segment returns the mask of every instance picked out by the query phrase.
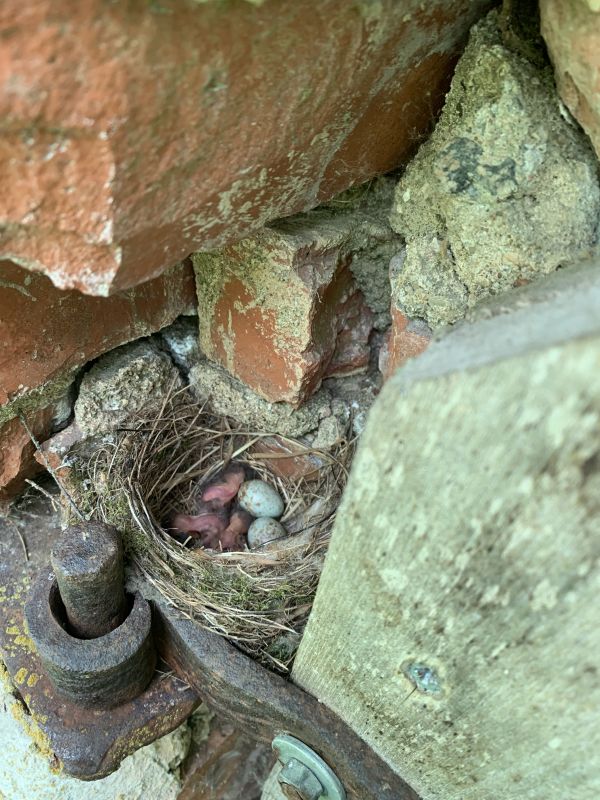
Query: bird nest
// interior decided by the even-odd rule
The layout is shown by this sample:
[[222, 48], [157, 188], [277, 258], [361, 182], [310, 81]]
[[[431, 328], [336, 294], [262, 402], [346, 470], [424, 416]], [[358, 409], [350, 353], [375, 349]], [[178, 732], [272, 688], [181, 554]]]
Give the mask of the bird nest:
[[[234, 642], [239, 648], [268, 667], [282, 673], [288, 673], [310, 611], [353, 450], [353, 443], [343, 439], [329, 452], [316, 451], [301, 441], [245, 428], [230, 418], [213, 412], [208, 405], [195, 403], [184, 390], [170, 395], [159, 408], [148, 408], [104, 440], [77, 471], [86, 488], [86, 512], [121, 529], [130, 558], [169, 602], [198, 623]], [[172, 537], [168, 524], [175, 513], [193, 514], [199, 491], [232, 463], [243, 465], [250, 475], [267, 482], [278, 491], [286, 506], [281, 521], [290, 535], [252, 550], [245, 546], [229, 553], [220, 549], [194, 548]]]

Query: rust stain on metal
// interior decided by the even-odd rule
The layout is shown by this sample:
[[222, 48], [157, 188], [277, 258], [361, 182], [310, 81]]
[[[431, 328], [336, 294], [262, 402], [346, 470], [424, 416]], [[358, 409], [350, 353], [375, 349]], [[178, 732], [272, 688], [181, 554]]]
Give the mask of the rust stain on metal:
[[20, 693], [24, 706], [24, 714], [36, 723], [43, 752], [54, 761], [56, 767], [77, 778], [88, 780], [104, 777], [118, 768], [123, 758], [174, 729], [185, 720], [200, 703], [199, 694], [164, 666], [155, 673], [150, 685], [139, 697], [107, 711], [87, 709], [58, 696], [43, 669], [38, 655], [26, 630], [24, 619], [24, 603], [32, 580], [41, 565], [48, 562], [52, 541], [45, 536], [36, 537], [34, 530], [28, 531], [28, 543], [33, 553], [32, 561], [25, 563], [16, 543], [12, 542], [0, 521], [0, 627], [0, 655], [16, 691]]

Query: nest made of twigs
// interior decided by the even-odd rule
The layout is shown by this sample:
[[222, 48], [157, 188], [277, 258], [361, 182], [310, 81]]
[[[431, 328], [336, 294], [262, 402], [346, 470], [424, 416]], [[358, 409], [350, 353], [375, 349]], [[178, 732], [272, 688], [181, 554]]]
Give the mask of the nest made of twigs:
[[[83, 482], [88, 488], [88, 513], [121, 529], [131, 558], [168, 601], [202, 625], [228, 638], [263, 664], [282, 673], [289, 671], [314, 597], [330, 535], [353, 450], [353, 443], [343, 439], [329, 452], [316, 451], [300, 441], [265, 432], [253, 431], [191, 399], [185, 390], [169, 395], [160, 407], [147, 408], [112, 435], [105, 437], [83, 468]], [[286, 503], [282, 522], [291, 536], [252, 551], [226, 552], [188, 548], [169, 536], [166, 522], [174, 511], [192, 513], [198, 489], [232, 461], [240, 462], [275, 487]], [[295, 458], [309, 469], [306, 474], [287, 477], [279, 467]]]

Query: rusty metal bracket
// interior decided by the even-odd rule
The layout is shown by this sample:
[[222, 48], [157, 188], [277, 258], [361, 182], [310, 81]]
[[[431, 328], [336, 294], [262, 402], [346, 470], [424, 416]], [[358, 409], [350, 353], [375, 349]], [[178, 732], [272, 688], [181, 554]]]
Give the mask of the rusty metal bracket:
[[51, 680], [56, 691], [64, 697], [81, 706], [113, 708], [141, 695], [152, 679], [156, 662], [151, 633], [151, 611], [147, 602], [136, 594], [132, 607], [122, 624], [112, 631], [97, 638], [83, 639], [74, 636], [60, 624], [61, 599], [54, 573], [44, 569], [32, 585], [25, 607], [25, 614], [28, 630], [45, 672]]
[[60, 534], [58, 524], [51, 520], [40, 519], [27, 527], [26, 541], [29, 560], [25, 560], [23, 550], [14, 528], [5, 520], [0, 520], [0, 657], [23, 703], [27, 715], [37, 733], [35, 739], [47, 755], [52, 754], [56, 763], [68, 774], [83, 780], [92, 780], [104, 777], [117, 769], [124, 758], [139, 748], [170, 732], [185, 720], [201, 702], [199, 694], [162, 663], [145, 690], [135, 698], [108, 710], [84, 707], [58, 693], [47, 675], [25, 624], [24, 607], [31, 585], [41, 570], [47, 569], [52, 545]]
[[147, 587], [147, 595], [153, 600], [158, 647], [164, 659], [201, 694], [208, 704], [229, 719], [241, 730], [260, 741], [271, 743], [277, 734], [288, 733], [309, 746], [333, 769], [343, 785], [349, 800], [418, 800], [418, 795], [355, 733], [333, 712], [299, 687], [259, 665], [221, 637], [204, 629], [161, 601], [153, 590]]
[[[9, 551], [0, 537], [0, 616], [3, 623], [0, 633], [0, 654], [46, 744], [70, 775], [86, 780], [100, 778], [112, 772], [128, 754], [177, 727], [202, 700], [252, 738], [269, 744], [282, 733], [300, 741], [335, 772], [349, 800], [419, 800], [411, 788], [333, 712], [297, 686], [254, 662], [222, 637], [205, 630], [168, 605], [149, 583], [136, 578], [134, 587], [151, 604], [153, 636], [166, 673], [156, 671], [148, 687], [135, 698], [109, 709], [85, 707], [54, 687], [24, 624], [24, 606], [35, 574], [41, 572], [36, 590], [31, 595], [29, 615], [35, 616], [35, 603], [47, 602], [49, 585], [48, 555], [54, 539], [46, 537], [36, 542], [34, 562], [23, 563], [18, 550]], [[38, 644], [45, 641], [38, 625], [36, 633]], [[62, 621], [66, 633], [69, 621]]]

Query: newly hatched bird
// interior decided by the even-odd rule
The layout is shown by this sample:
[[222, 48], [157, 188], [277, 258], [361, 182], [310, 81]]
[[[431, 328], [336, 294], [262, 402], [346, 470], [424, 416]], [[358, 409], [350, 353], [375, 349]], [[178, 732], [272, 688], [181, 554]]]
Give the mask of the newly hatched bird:
[[216, 476], [203, 489], [196, 505], [195, 514], [176, 513], [170, 524], [176, 539], [181, 541], [181, 535], [191, 537], [194, 545], [198, 544], [207, 548], [228, 550], [241, 548], [243, 541], [241, 537], [247, 530], [252, 520], [242, 509], [236, 509], [230, 514], [231, 505], [246, 477], [245, 468], [240, 464], [233, 462]]

